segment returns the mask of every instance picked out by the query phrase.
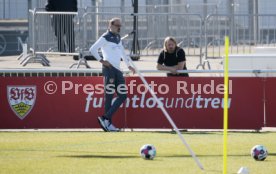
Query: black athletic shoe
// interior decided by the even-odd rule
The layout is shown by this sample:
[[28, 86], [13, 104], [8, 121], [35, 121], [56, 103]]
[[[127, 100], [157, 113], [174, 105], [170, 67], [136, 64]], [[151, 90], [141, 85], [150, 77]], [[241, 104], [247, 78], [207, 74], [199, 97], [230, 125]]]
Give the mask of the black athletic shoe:
[[104, 118], [103, 117], [99, 117], [97, 118], [100, 125], [102, 129], [106, 132], [110, 131], [108, 130], [106, 125], [105, 124]]

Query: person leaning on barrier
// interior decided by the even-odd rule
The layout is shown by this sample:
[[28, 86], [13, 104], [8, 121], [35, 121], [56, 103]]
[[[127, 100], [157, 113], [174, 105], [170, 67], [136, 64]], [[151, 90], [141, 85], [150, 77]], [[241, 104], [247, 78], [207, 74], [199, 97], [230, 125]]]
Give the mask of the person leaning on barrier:
[[187, 70], [186, 63], [186, 59], [184, 50], [182, 48], [178, 47], [175, 39], [171, 37], [166, 37], [164, 41], [163, 48], [158, 58], [157, 65], [157, 69], [160, 70], [170, 71], [170, 73], [167, 73], [167, 76], [182, 76], [187, 77], [189, 76], [188, 73], [177, 73], [177, 70]]
[[[58, 15], [53, 15], [53, 25], [56, 38], [57, 36], [58, 44], [58, 50], [59, 52], [68, 52], [72, 53], [75, 52], [75, 48], [74, 27], [74, 23], [73, 21], [74, 15], [56, 14]], [[45, 7], [46, 11], [65, 12], [77, 12], [77, 0], [48, 0], [46, 5]], [[66, 44], [68, 47], [67, 51], [66, 50]], [[63, 39], [65, 35], [66, 39]]]
[[[120, 35], [119, 35], [121, 27], [121, 18], [112, 18], [109, 22], [108, 31], [101, 36], [91, 47], [89, 50], [94, 57], [100, 62], [102, 63], [102, 71], [104, 79], [104, 91], [105, 111], [104, 115], [98, 117], [98, 121], [100, 125], [104, 131], [119, 131], [119, 129], [115, 127], [112, 123], [112, 118], [114, 114], [119, 108], [122, 103], [126, 100], [127, 96], [120, 88], [122, 89], [123, 86], [125, 86], [125, 80], [122, 72], [120, 68], [121, 57], [129, 69], [135, 74], [135, 70], [130, 63], [130, 59], [125, 53], [124, 47], [123, 47]], [[117, 93], [117, 97], [113, 104], [112, 102], [115, 91]], [[99, 55], [99, 48], [102, 52], [103, 58]]]

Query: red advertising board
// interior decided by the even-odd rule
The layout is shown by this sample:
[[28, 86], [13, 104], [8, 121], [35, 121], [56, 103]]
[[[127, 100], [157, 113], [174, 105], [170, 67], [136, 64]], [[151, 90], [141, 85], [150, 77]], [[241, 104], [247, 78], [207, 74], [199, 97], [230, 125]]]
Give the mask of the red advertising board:
[[[1, 95], [0, 97], [2, 102], [1, 107], [1, 119], [0, 128], [98, 128], [98, 124], [95, 119], [103, 112], [103, 108], [97, 108], [85, 113], [86, 100], [87, 96], [79, 85], [78, 89], [75, 85], [87, 84], [91, 84], [93, 85], [102, 83], [102, 77], [58, 77], [54, 78], [44, 77], [16, 78], [1, 78]], [[8, 86], [14, 87], [27, 86], [36, 86], [36, 100], [30, 113], [22, 119], [19, 115], [14, 112], [9, 103], [9, 98], [10, 94], [7, 90]], [[125, 119], [121, 117], [117, 117], [121, 127], [124, 124], [120, 123]], [[119, 111], [117, 115], [124, 115], [123, 111]], [[71, 84], [73, 83], [72, 90], [69, 90]], [[62, 85], [65, 89], [62, 94]], [[25, 112], [22, 106], [23, 113]]]
[[[0, 129], [27, 128], [99, 128], [96, 117], [103, 114], [104, 110], [103, 80], [102, 77], [1, 77], [0, 80]], [[221, 129], [223, 124], [223, 78], [217, 77], [192, 77], [188, 78], [174, 77], [147, 77], [146, 79], [150, 84], [174, 121], [179, 128], [196, 128]], [[241, 77], [239, 78], [230, 78], [229, 95], [229, 129], [260, 129], [263, 125], [263, 113], [264, 83], [261, 78], [250, 78]], [[172, 128], [164, 116], [157, 104], [140, 80], [139, 77], [127, 77], [126, 81], [128, 92], [128, 97], [126, 101], [114, 116], [114, 124], [119, 127], [132, 128]], [[272, 86], [276, 87], [276, 79], [270, 78], [267, 84], [266, 96], [269, 96]], [[267, 116], [271, 115], [276, 112], [273, 102], [267, 105]], [[275, 126], [275, 119], [268, 119], [271, 124]], [[271, 98], [266, 102], [270, 102]]]
[[264, 100], [266, 108], [265, 110], [266, 118], [266, 126], [269, 127], [276, 127], [276, 92], [276, 82], [275, 78], [264, 78], [263, 81], [265, 88], [264, 94], [265, 96], [265, 100]]
[[[202, 78], [198, 77], [181, 79], [182, 78], [147, 78], [149, 82], [152, 81], [157, 81], [159, 83], [169, 84], [170, 88], [169, 94], [164, 95], [160, 94], [156, 94], [163, 98], [164, 104], [173, 119], [176, 123], [176, 125], [182, 128], [197, 128], [220, 129], [223, 125], [223, 89], [219, 93], [215, 90], [223, 88], [223, 78]], [[229, 97], [229, 128], [236, 129], [257, 129], [262, 127], [262, 112], [263, 108], [262, 103], [262, 93], [257, 91], [262, 91], [262, 87], [261, 80], [257, 78], [232, 78], [230, 81], [230, 89], [231, 89]], [[160, 110], [156, 106], [152, 108], [143, 108], [139, 107], [134, 109], [127, 110], [128, 122], [127, 121], [129, 127], [136, 127], [145, 128], [150, 127], [167, 128], [171, 127], [168, 122]], [[181, 90], [177, 92], [177, 88], [182, 86], [187, 85], [187, 91]], [[213, 92], [210, 87], [210, 86], [214, 86]], [[149, 93], [146, 98], [150, 98]], [[206, 91], [203, 90], [205, 86]]]

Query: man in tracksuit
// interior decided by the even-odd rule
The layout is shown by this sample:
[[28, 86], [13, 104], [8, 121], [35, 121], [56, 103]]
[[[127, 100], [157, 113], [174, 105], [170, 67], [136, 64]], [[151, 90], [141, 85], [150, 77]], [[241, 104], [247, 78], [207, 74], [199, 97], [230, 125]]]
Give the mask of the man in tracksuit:
[[[129, 57], [126, 56], [119, 33], [120, 33], [121, 23], [120, 18], [112, 18], [109, 23], [108, 31], [101, 36], [91, 47], [89, 51], [96, 59], [102, 63], [102, 70], [104, 78], [104, 87], [105, 111], [104, 115], [98, 118], [99, 123], [104, 131], [119, 131], [119, 129], [115, 127], [112, 123], [112, 117], [118, 109], [122, 103], [126, 100], [127, 96], [125, 91], [123, 92], [116, 88], [121, 85], [125, 85], [125, 80], [122, 73], [120, 69], [120, 64], [121, 58], [123, 59], [129, 69], [135, 74], [135, 69], [130, 65], [129, 61]], [[112, 101], [115, 90], [117, 94], [117, 98], [112, 106]], [[100, 48], [102, 52], [103, 58], [99, 55], [98, 51]]]

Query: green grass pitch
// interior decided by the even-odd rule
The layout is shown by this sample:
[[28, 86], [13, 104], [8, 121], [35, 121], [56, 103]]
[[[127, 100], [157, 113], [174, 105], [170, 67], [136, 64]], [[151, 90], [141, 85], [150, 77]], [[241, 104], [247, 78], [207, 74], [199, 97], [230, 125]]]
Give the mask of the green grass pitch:
[[[143, 173], [148, 174], [176, 174], [180, 173], [191, 174], [222, 174], [223, 137], [222, 132], [187, 132], [183, 134], [186, 140], [198, 157], [205, 168], [205, 171], [201, 171], [197, 166], [185, 147], [181, 142], [177, 135], [169, 132], [122, 132], [116, 133], [94, 132], [0, 132], [0, 174], [89, 174], [93, 173], [116, 174], [139, 174]], [[257, 133], [251, 132], [230, 132], [228, 138], [228, 174], [235, 174], [241, 166], [247, 166], [252, 174], [271, 174], [276, 172], [276, 133], [270, 132]], [[267, 147], [269, 153], [268, 158], [264, 161], [255, 161], [250, 155], [250, 151], [253, 145], [261, 144]], [[139, 150], [141, 146], [148, 143], [154, 144], [157, 150], [157, 157], [153, 160], [144, 160], [139, 155]]]

